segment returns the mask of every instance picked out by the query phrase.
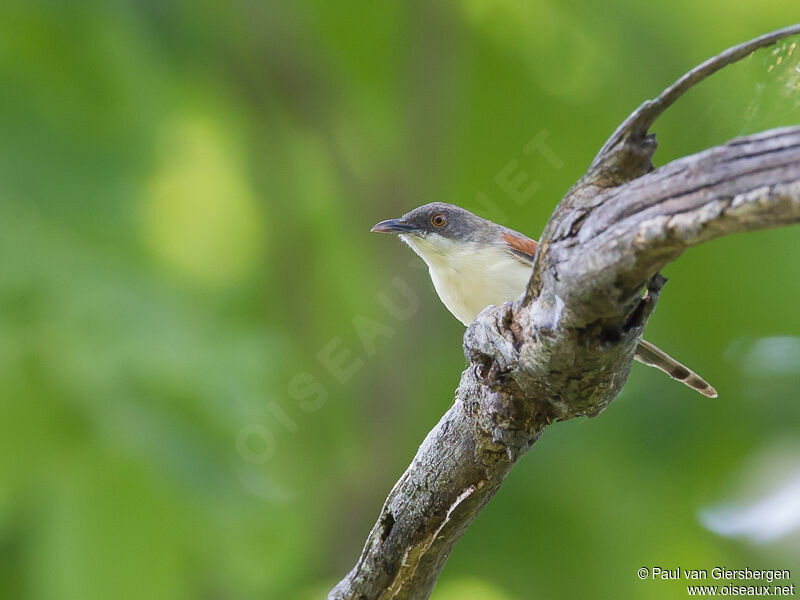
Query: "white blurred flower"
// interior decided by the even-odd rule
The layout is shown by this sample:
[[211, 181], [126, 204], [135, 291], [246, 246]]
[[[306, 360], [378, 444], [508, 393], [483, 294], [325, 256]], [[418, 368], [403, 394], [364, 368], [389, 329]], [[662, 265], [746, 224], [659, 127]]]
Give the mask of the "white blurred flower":
[[742, 469], [738, 484], [737, 499], [702, 509], [698, 512], [698, 519], [704, 527], [721, 536], [744, 539], [754, 544], [764, 544], [792, 536], [800, 536], [800, 447], [785, 444], [755, 455]]

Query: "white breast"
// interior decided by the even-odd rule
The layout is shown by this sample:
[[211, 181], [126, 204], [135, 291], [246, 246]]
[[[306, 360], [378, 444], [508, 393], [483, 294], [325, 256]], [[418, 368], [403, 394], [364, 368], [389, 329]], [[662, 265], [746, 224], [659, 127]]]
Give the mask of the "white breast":
[[408, 244], [428, 265], [431, 278], [438, 295], [450, 312], [465, 325], [469, 325], [486, 306], [500, 304], [506, 301], [512, 301], [522, 294], [531, 275], [531, 268], [515, 258], [508, 252], [500, 248], [490, 248], [482, 247], [479, 251], [476, 246], [453, 242], [439, 236], [434, 242], [421, 238], [403, 236]]

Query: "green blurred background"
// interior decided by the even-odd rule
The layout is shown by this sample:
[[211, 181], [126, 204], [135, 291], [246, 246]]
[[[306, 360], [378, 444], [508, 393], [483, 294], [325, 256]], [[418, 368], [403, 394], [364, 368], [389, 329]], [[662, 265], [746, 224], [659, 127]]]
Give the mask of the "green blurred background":
[[[387, 493], [452, 399], [463, 364], [460, 324], [441, 306], [419, 261], [395, 240], [368, 234], [372, 224], [436, 199], [456, 203], [536, 237], [557, 202], [626, 113], [688, 69], [723, 48], [797, 20], [797, 0], [695, 2], [461, 0], [457, 2], [92, 1], [4, 0], [0, 6], [0, 532], [0, 599], [317, 599], [352, 567]], [[622, 395], [599, 419], [555, 425], [543, 436], [457, 546], [432, 597], [436, 600], [490, 600], [685, 597], [682, 585], [638, 580], [639, 566], [797, 568], [800, 575], [798, 470], [800, 466], [800, 295], [799, 230], [791, 228], [726, 238], [692, 250], [665, 271], [670, 278], [647, 337], [705, 375], [721, 394], [708, 401], [651, 369], [636, 365]], [[681, 100], [657, 124], [659, 164], [748, 132], [800, 122], [800, 49], [790, 41], [725, 70]], [[532, 186], [523, 199], [503, 191], [502, 179], [524, 171]], [[558, 159], [522, 150], [538, 134]], [[360, 339], [368, 328], [378, 336], [369, 344]], [[789, 498], [782, 512], [769, 503]]]

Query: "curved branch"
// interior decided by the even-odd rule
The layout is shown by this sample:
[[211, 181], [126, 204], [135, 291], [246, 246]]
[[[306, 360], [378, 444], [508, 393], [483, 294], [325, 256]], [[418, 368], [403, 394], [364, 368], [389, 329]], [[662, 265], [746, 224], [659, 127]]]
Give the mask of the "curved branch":
[[599, 414], [619, 392], [629, 373], [634, 349], [664, 281], [657, 271], [691, 246], [718, 236], [800, 222], [800, 127], [791, 127], [742, 138], [671, 163], [628, 184], [595, 194], [588, 205], [575, 209], [575, 198], [567, 198], [555, 213], [548, 228], [551, 234], [539, 247], [530, 293], [512, 304], [487, 308], [465, 334], [464, 347], [471, 366], [463, 372], [453, 405], [426, 438], [410, 466], [391, 491], [356, 566], [330, 594], [329, 599], [426, 599], [455, 543], [500, 486], [512, 466], [552, 421]]
[[[543, 256], [548, 258], [536, 265], [529, 297], [539, 296], [548, 281], [550, 294], [556, 294], [568, 306], [579, 327], [588, 319], [597, 318], [599, 310], [586, 308], [588, 304], [602, 303], [608, 305], [602, 313], [617, 314], [635, 299], [644, 280], [679, 255], [688, 247], [721, 235], [795, 222], [798, 217], [795, 182], [800, 178], [800, 140], [797, 127], [786, 127], [743, 138], [672, 162], [625, 185], [610, 189], [584, 188], [564, 200], [548, 223]], [[618, 295], [611, 294], [611, 284], [617, 287]], [[568, 269], [569, 278], [561, 271]]]
[[743, 138], [673, 162], [649, 173], [656, 141], [647, 131], [657, 117], [683, 93], [713, 72], [759, 48], [800, 31], [798, 24], [734, 47], [690, 71], [654, 100], [643, 103], [613, 134], [584, 176], [559, 204], [542, 235], [527, 292], [512, 304], [486, 308], [464, 334], [464, 351], [470, 365], [461, 377], [454, 404], [423, 442], [411, 464], [389, 494], [355, 567], [331, 592], [328, 599], [427, 599], [455, 543], [498, 489], [511, 468], [553, 421], [600, 414], [626, 382], [635, 348], [665, 281], [657, 271], [691, 246], [719, 236], [800, 222], [800, 127], [783, 128]]
[[698, 65], [664, 90], [657, 98], [643, 102], [615, 131], [605, 143], [594, 159], [587, 175], [592, 178], [604, 180], [606, 185], [615, 185], [632, 179], [652, 169], [651, 158], [656, 148], [655, 137], [646, 135], [649, 129], [660, 115], [685, 93], [697, 84], [724, 67], [740, 60], [758, 49], [769, 46], [789, 36], [800, 34], [800, 24], [795, 24], [769, 33], [732, 47]]

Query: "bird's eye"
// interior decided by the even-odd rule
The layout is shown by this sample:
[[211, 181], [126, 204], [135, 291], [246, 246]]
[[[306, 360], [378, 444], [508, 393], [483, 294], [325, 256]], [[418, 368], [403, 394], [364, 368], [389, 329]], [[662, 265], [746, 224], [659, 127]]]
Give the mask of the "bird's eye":
[[437, 213], [431, 218], [431, 222], [434, 227], [441, 228], [446, 224], [446, 220], [445, 216], [441, 213]]

